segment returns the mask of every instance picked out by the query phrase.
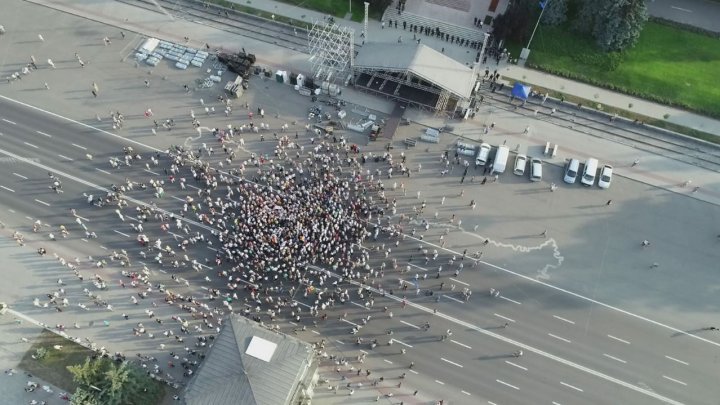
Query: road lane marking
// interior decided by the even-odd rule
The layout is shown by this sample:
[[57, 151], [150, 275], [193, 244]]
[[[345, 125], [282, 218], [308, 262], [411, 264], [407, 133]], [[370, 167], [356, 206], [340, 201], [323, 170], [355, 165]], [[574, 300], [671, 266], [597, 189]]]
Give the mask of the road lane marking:
[[102, 245], [100, 245], [100, 248], [105, 249], [103, 250], [108, 250], [108, 248]]
[[677, 362], [684, 365], [689, 365], [689, 363], [684, 361], [682, 361], [678, 359], [665, 355], [665, 359], [666, 358], [673, 361]]
[[444, 297], [460, 303], [464, 303], [464, 301], [458, 299], [453, 297], [446, 294], [447, 295], [443, 295]]
[[90, 242], [86, 239], [84, 238], [83, 238], [81, 238], [82, 241], [86, 243]]
[[452, 342], [458, 345], [468, 349], [472, 349], [471, 347], [467, 345], [454, 340], [449, 340]]
[[416, 265], [411, 263], [408, 263], [408, 265], [419, 269], [423, 271], [428, 271], [428, 269]]
[[412, 324], [402, 320], [400, 320], [400, 322], [408, 326], [412, 327], [416, 329], [422, 329], [419, 326]]
[[471, 395], [469, 392], [462, 390], [461, 390], [461, 394], [462, 393], [468, 396], [472, 396]]
[[343, 345], [341, 344], [345, 344], [343, 342], [339, 340], [335, 340], [337, 343]]
[[87, 150], [87, 148], [83, 146], [73, 143], [70, 145], [74, 146], [83, 150]]
[[300, 305], [302, 305], [308, 308], [311, 308], [311, 306], [307, 304], [297, 301], [293, 301], [296, 303]]
[[75, 160], [74, 159], [63, 155], [62, 154], [58, 154], [58, 156], [64, 159], [71, 161]]
[[567, 339], [560, 337], [551, 333], [548, 333], [548, 335], [559, 340], [563, 341], [567, 343], [571, 343], [571, 341]]
[[345, 319], [340, 319], [340, 321], [350, 324], [356, 327], [359, 327], [359, 325]]
[[560, 384], [572, 389], [573, 389], [580, 392], [585, 392], [582, 389], [566, 383], [562, 381], [560, 381]]
[[315, 330], [311, 330], [311, 332], [316, 334], [319, 335], [321, 334], [319, 332]]
[[36, 149], [39, 149], [39, 147], [33, 144], [26, 142], [22, 142], [25, 144]]
[[626, 361], [616, 357], [610, 355], [605, 353], [603, 353], [603, 357], [604, 356], [611, 359], [622, 363], [624, 364], [628, 363]]
[[557, 319], [573, 325], [575, 324], [575, 322], [561, 317], [556, 315], [553, 315], [553, 317]]
[[50, 206], [50, 204], [46, 202], [36, 199], [33, 200], [35, 201], [46, 206]]
[[453, 281], [464, 285], [466, 286], [470, 286], [471, 285], [467, 283], [459, 280], [458, 279], [454, 279]]
[[37, 133], [44, 136], [49, 137], [49, 138], [53, 136], [51, 135], [41, 131], [36, 131], [36, 133]]
[[368, 352], [363, 350], [360, 350], [361, 353], [368, 354]]
[[441, 381], [437, 380], [435, 380], [435, 382], [441, 385], [445, 385], [445, 383]]
[[671, 6], [671, 8], [676, 10], [685, 12], [690, 13], [694, 12], [693, 11], [689, 9], [682, 8], [674, 6]]
[[184, 203], [186, 202], [186, 201], [182, 199], [175, 196], [171, 196], [171, 198], [175, 199]]
[[399, 340], [392, 338], [391, 341], [395, 343], [397, 343], [409, 348], [413, 348], [413, 346], [405, 343]]
[[96, 168], [96, 170], [108, 175], [112, 175], [111, 173], [105, 170], [98, 168]]
[[497, 382], [506, 386], [512, 388], [516, 390], [518, 390], [520, 389], [516, 386], [510, 384], [498, 379], [496, 379], [496, 383]]
[[364, 305], [356, 303], [357, 302], [350, 301], [350, 303], [363, 309], [367, 309], [366, 308]]
[[630, 342], [616, 337], [608, 334], [607, 336], [612, 339], [629, 345], [631, 344]]
[[193, 185], [189, 184], [188, 184], [185, 186], [192, 188], [196, 190], [200, 190], [201, 189]]
[[160, 174], [152, 171], [148, 169], [145, 169], [145, 171], [154, 175], [159, 176], [160, 176]]
[[14, 193], [15, 191], [12, 189], [5, 186], [0, 185], [0, 189], [1, 188]]
[[292, 321], [287, 322], [294, 326], [298, 326], [296, 325], [298, 324]]
[[501, 295], [500, 298], [501, 298], [507, 301], [514, 303], [518, 305], [521, 305], [521, 303], [517, 301], [511, 299]]
[[28, 178], [28, 177], [21, 175], [17, 173], [13, 172], [13, 176], [14, 175], [23, 179], [27, 180]]
[[16, 213], [16, 211], [12, 209], [8, 209], [8, 211], [12, 213]]
[[407, 371], [409, 371], [410, 372], [417, 375], [420, 374], [416, 371], [411, 369]]
[[[493, 338], [535, 353], [553, 361], [557, 362], [639, 393], [675, 405], [682, 405], [682, 403], [645, 388], [627, 382], [524, 343], [519, 342], [454, 317], [440, 313], [438, 315], [456, 324]], [[488, 262], [480, 262], [482, 264], [513, 275], [533, 283], [541, 285], [552, 289], [615, 311], [626, 315], [664, 328], [706, 343], [720, 347], [720, 343], [704, 338], [621, 309], [541, 281], [514, 271], [500, 267]], [[35, 161], [0, 148], [0, 154], [11, 157], [44, 170], [54, 172], [79, 183], [106, 192], [110, 191], [108, 189]], [[119, 136], [82, 123], [16, 100], [0, 95], [0, 99], [10, 101], [81, 126], [92, 129], [128, 142], [136, 144], [153, 151], [158, 151], [158, 149]], [[410, 305], [428, 314], [433, 314], [432, 309], [415, 303], [411, 301]], [[334, 278], [340, 278], [339, 274], [315, 266], [310, 267], [323, 272]], [[195, 226], [208, 230], [212, 230], [212, 228], [196, 221], [185, 219], [185, 221]], [[142, 201], [129, 197], [129, 201], [143, 205]], [[389, 295], [388, 298], [401, 302], [402, 298]], [[375, 293], [380, 293], [377, 289], [369, 288]], [[349, 280], [354, 285], [359, 286], [359, 283]]]
[[684, 386], [687, 386], [687, 384], [679, 380], [663, 375], [663, 379], [664, 378], [670, 381], [680, 384]]
[[494, 317], [495, 316], [508, 321], [511, 322], [515, 323], [516, 321], [512, 319], [501, 315], [496, 313], [494, 313]]
[[121, 235], [129, 238], [131, 236], [129, 235], [124, 233], [117, 230], [112, 230], [115, 232]]
[[463, 365], [457, 363], [446, 359], [441, 357], [441, 361], [442, 360], [448, 363], [458, 367], [461, 368], [463, 368]]
[[392, 361], [386, 359], [382, 359], [385, 360], [383, 361], [389, 364], [393, 364]]
[[16, 122], [11, 121], [3, 118], [2, 121], [3, 121], [10, 124], [17, 125]]
[[527, 368], [507, 360], [504, 362], [507, 363], [507, 364], [523, 370], [525, 371], [529, 371], [528, 370]]

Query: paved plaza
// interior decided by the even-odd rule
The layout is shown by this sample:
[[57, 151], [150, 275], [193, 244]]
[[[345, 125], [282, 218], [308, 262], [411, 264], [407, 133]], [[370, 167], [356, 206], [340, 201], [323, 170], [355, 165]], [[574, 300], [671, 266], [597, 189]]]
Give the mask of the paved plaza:
[[[188, 22], [159, 20], [158, 15], [133, 12], [124, 20], [125, 5], [108, 4], [95, 9], [97, 21], [108, 18], [120, 28], [16, 0], [12, 0], [15, 21], [3, 22], [8, 33], [0, 38], [3, 77], [36, 58], [39, 68], [16, 82], [0, 84], [1, 173], [0, 210], [4, 275], [0, 296], [25, 319], [12, 314], [2, 315], [3, 369], [15, 367], [27, 345], [21, 339], [38, 333], [32, 319], [53, 327], [62, 322], [69, 334], [127, 354], [154, 356], [173, 381], [187, 381], [180, 368], [165, 368], [169, 352], [183, 351], [190, 344], [162, 336], [169, 329], [180, 335], [171, 317], [187, 315], [176, 306], [164, 303], [158, 284], [209, 306], [201, 311], [218, 315], [228, 308], [208, 299], [210, 287], [226, 291], [213, 265], [217, 247], [200, 242], [187, 253], [202, 264], [198, 270], [153, 265], [152, 256], [140, 257], [136, 230], [109, 208], [88, 205], [82, 193], [100, 195], [112, 185], [164, 181], [167, 194], [160, 199], [149, 190], [132, 190], [126, 216], [138, 205], [154, 203], [161, 211], [179, 214], [188, 198], [199, 191], [187, 167], [181, 170], [195, 188], [169, 184], [170, 159], [164, 152], [173, 144], [203, 154], [202, 159], [222, 171], [262, 156], [291, 167], [339, 146], [341, 139], [360, 150], [346, 156], [364, 164], [334, 163], [351, 182], [353, 169], [383, 212], [367, 221], [371, 235], [354, 253], [366, 254], [371, 273], [343, 279], [336, 304], [320, 310], [325, 320], [307, 313], [316, 304], [313, 295], [291, 294], [285, 316], [269, 317], [265, 304], [257, 317], [313, 344], [324, 338], [325, 346], [317, 403], [437, 403], [527, 403], [537, 398], [560, 403], [705, 403], [719, 393], [712, 381], [720, 336], [702, 328], [716, 324], [715, 272], [720, 254], [720, 187], [717, 172], [577, 131], [517, 110], [499, 108], [500, 99], [484, 104], [473, 121], [449, 122], [415, 112], [407, 112], [414, 124], [400, 127], [388, 152], [385, 139], [369, 143], [366, 135], [338, 130], [338, 139], [322, 138], [305, 129], [310, 101], [285, 85], [253, 75], [249, 89], [225, 116], [219, 88], [195, 88], [204, 69], [176, 70], [163, 61], [156, 69], [135, 65], [131, 55], [144, 36], [127, 28], [129, 23], [145, 34], [154, 31], [165, 39], [179, 41], [187, 34], [198, 48], [209, 42], [232, 49], [243, 47], [258, 54], [259, 64], [277, 68], [297, 65], [298, 71], [308, 70], [306, 56]], [[497, 181], [471, 166], [462, 182], [463, 160], [442, 176], [444, 152], [455, 162], [453, 146], [458, 139], [476, 143], [480, 140], [542, 158], [545, 142], [561, 145], [558, 157], [547, 157], [541, 183], [511, 173], [512, 159]], [[562, 183], [564, 159], [590, 157], [615, 165], [615, 177], [609, 190]], [[147, 263], [153, 292], [137, 306], [130, 300], [128, 271], [108, 256], [125, 248], [137, 272]], [[347, 88], [343, 93], [351, 120], [371, 112], [385, 118], [394, 105]], [[224, 146], [235, 152], [231, 165], [211, 129], [247, 126], [258, 107], [266, 116], [252, 121], [270, 126], [264, 133], [235, 133]], [[438, 144], [421, 143], [407, 150], [400, 140], [446, 124], [455, 126]], [[61, 312], [36, 306], [32, 301], [58, 289], [62, 278], [70, 306]], [[170, 244], [185, 238], [179, 230], [163, 231], [153, 219], [144, 233]], [[6, 376], [1, 389], [23, 402], [34, 398], [21, 391], [24, 377]], [[110, 158], [122, 158], [124, 147], [133, 146], [144, 159], [130, 166], [110, 167]], [[188, 341], [210, 334], [212, 329], [201, 318], [190, 320]], [[372, 224], [379, 219], [384, 226], [400, 226], [403, 234], [372, 236]], [[73, 208], [98, 238], [84, 239], [69, 210]], [[188, 215], [186, 226], [209, 237], [210, 226]], [[63, 194], [48, 190], [48, 171], [63, 179]], [[50, 243], [47, 234], [65, 223], [70, 236]], [[303, 149], [284, 146], [289, 158], [280, 157], [274, 133]], [[92, 304], [85, 287], [100, 295], [114, 310]], [[249, 162], [243, 177], [256, 182], [263, 175]], [[108, 290], [96, 290], [91, 281], [98, 272], [109, 284]], [[71, 262], [79, 258], [80, 281], [58, 258]], [[155, 337], [132, 335], [137, 322], [143, 322]], [[21, 23], [29, 14], [49, 23], [40, 28]], [[122, 128], [112, 129], [111, 112], [125, 116]], [[12, 237], [15, 229], [24, 235], [25, 246], [18, 246]], [[391, 153], [395, 171], [389, 176], [385, 153]], [[239, 309], [248, 295], [240, 287], [236, 301]], [[153, 125], [171, 119], [176, 125], [170, 130]], [[157, 166], [147, 160], [158, 150], [162, 156]], [[325, 282], [330, 284], [343, 274], [332, 270]], [[146, 313], [150, 310], [167, 324], [156, 324]], [[47, 403], [61, 403], [55, 388]], [[40, 232], [31, 232], [35, 219], [44, 224]], [[489, 121], [497, 124], [487, 135], [482, 129]], [[299, 322], [287, 314], [292, 309], [302, 314]], [[520, 359], [511, 356], [519, 347], [527, 353]], [[410, 176], [402, 176], [398, 167], [402, 160]], [[94, 267], [101, 257], [109, 263], [104, 269]], [[193, 127], [191, 113], [200, 123], [200, 134]], [[41, 258], [35, 251], [42, 246], [49, 252]], [[73, 54], [77, 52], [86, 63], [82, 68]], [[93, 81], [99, 88], [98, 97], [91, 95]], [[211, 195], [224, 197], [224, 185]], [[688, 180], [700, 190], [680, 186]]]

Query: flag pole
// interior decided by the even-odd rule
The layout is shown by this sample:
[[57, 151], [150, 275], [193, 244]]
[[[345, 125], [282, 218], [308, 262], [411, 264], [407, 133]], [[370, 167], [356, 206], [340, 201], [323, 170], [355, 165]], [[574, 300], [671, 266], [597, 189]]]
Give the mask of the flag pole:
[[539, 2], [542, 6], [540, 15], [537, 21], [530, 38], [526, 47], [526, 49], [530, 50], [530, 46], [535, 34], [541, 20], [544, 11], [550, 2], [552, 0], [545, 0], [545, 1], [544, 5], [542, 1]]

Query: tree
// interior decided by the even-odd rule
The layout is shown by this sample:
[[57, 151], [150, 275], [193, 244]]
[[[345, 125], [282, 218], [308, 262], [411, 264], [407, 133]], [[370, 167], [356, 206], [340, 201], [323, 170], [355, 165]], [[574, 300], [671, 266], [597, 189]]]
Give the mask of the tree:
[[539, 4], [538, 0], [515, 0], [510, 3], [506, 12], [496, 17], [493, 23], [493, 35], [498, 38], [518, 42], [523, 42], [527, 41], [541, 10]]
[[594, 36], [598, 45], [604, 50], [608, 52], [619, 51], [632, 47], [636, 44], [644, 25], [648, 18], [647, 9], [644, 0], [614, 0], [610, 1], [606, 1], [601, 9], [596, 21], [593, 31]]
[[612, 2], [614, 0], [578, 0], [578, 10], [572, 25], [574, 29], [580, 32], [589, 34], [593, 33], [601, 10], [608, 2]]
[[100, 357], [95, 359], [86, 358], [85, 363], [67, 367], [73, 376], [73, 380], [79, 385], [72, 397], [71, 403], [79, 405], [142, 405], [156, 403], [162, 395], [162, 391], [159, 386], [140, 370], [131, 366], [128, 362], [117, 363], [109, 359]]
[[568, 7], [567, 0], [545, 0], [545, 9], [544, 9], [541, 22], [546, 25], [557, 25], [561, 24], [565, 22], [567, 18]]

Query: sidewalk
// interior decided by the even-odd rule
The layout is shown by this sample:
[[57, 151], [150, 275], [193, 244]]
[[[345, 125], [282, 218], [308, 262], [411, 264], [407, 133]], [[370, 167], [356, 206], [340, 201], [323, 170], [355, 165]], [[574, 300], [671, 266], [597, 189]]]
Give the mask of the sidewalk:
[[[718, 120], [660, 104], [593, 86], [517, 65], [505, 64], [501, 64], [500, 74], [511, 81], [519, 81], [529, 84], [538, 86], [593, 101], [599, 104], [629, 111], [660, 120], [665, 120], [663, 115], [668, 114], [667, 122], [715, 135], [720, 136], [720, 120]], [[633, 105], [632, 109], [628, 108], [629, 103]]]
[[[491, 70], [498, 69], [501, 75], [509, 79], [539, 86], [584, 99], [595, 100], [600, 104], [629, 111], [659, 120], [665, 120], [665, 114], [669, 115], [668, 122], [715, 135], [720, 136], [720, 121], [683, 110], [671, 107], [556, 76], [501, 61], [500, 65], [496, 66], [491, 63], [486, 66]], [[325, 16], [321, 13], [271, 0], [252, 2], [251, 7], [296, 19], [311, 22], [317, 19], [322, 20]], [[445, 49], [445, 54], [471, 67], [476, 52], [430, 37], [422, 36], [422, 43], [437, 50]], [[370, 20], [368, 26], [367, 41], [396, 42], [399, 35], [409, 38], [410, 33], [401, 29], [389, 28], [383, 29], [378, 21]], [[356, 42], [363, 24], [343, 19], [340, 23], [356, 30]], [[244, 0], [230, 0], [239, 4], [245, 4]], [[633, 104], [632, 109], [628, 109], [628, 104]], [[483, 71], [485, 66], [479, 66]], [[358, 50], [362, 52], [361, 46]]]

